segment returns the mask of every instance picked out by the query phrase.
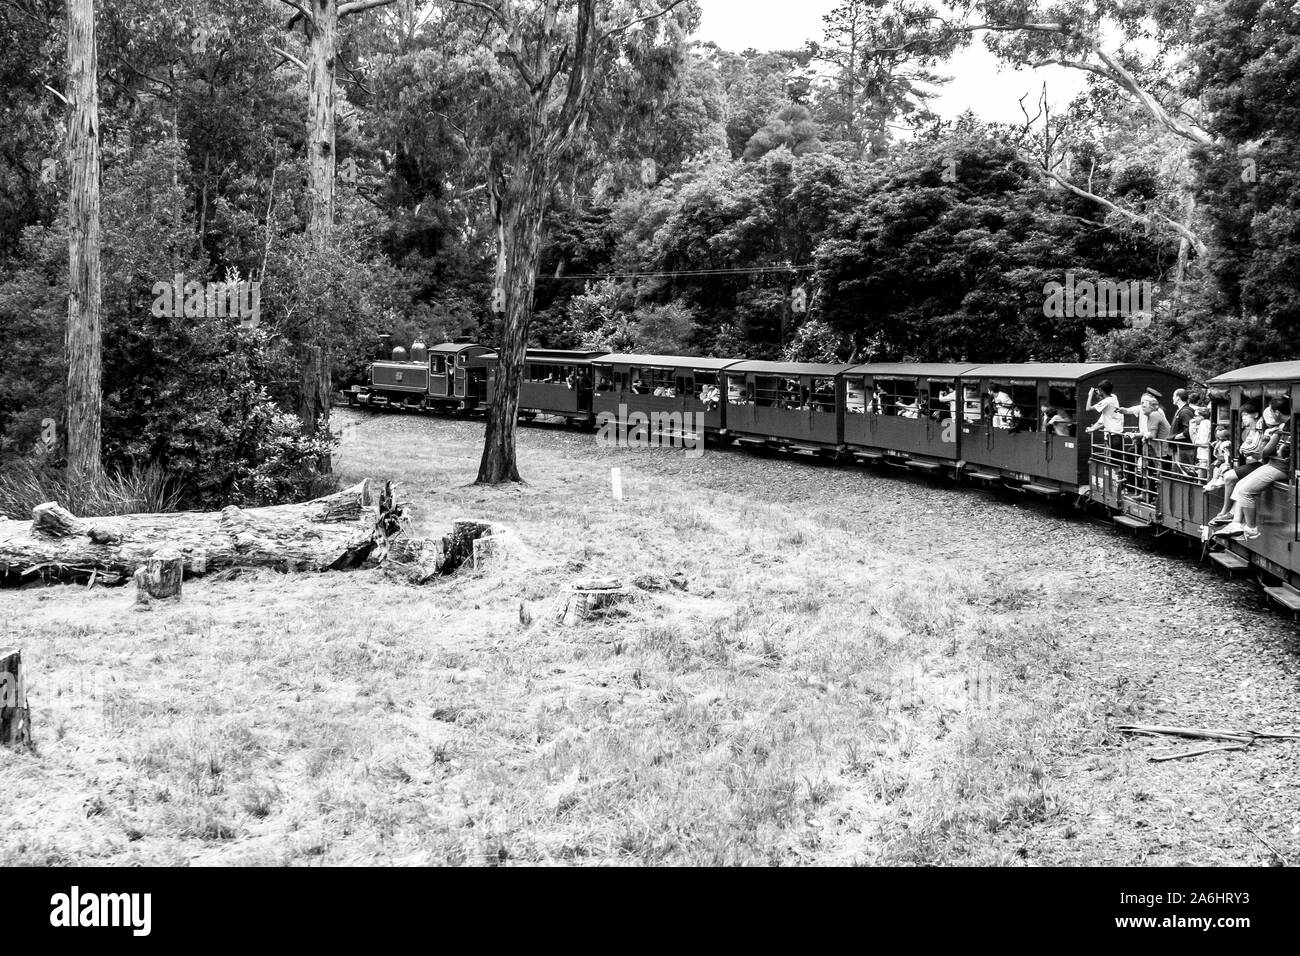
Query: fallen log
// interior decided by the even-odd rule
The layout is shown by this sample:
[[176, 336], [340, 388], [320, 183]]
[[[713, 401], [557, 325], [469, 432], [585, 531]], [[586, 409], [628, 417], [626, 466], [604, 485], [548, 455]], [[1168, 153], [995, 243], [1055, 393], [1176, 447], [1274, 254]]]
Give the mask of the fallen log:
[[[236, 569], [269, 568], [282, 571], [322, 571], [386, 565], [419, 567], [409, 578], [420, 583], [459, 567], [472, 552], [473, 541], [493, 530], [487, 522], [455, 522], [445, 539], [425, 540], [410, 537], [406, 506], [394, 502], [390, 484], [376, 502], [369, 479], [337, 493], [305, 503], [254, 508], [228, 507], [219, 512], [185, 512], [116, 516], [111, 519], [82, 519], [53, 502], [34, 507], [32, 523], [0, 518], [0, 581], [10, 584], [47, 580], [119, 584], [127, 581], [167, 549], [180, 559], [180, 576], [195, 576]], [[152, 587], [166, 590], [170, 585], [155, 579]], [[160, 565], [152, 574], [164, 574]]]

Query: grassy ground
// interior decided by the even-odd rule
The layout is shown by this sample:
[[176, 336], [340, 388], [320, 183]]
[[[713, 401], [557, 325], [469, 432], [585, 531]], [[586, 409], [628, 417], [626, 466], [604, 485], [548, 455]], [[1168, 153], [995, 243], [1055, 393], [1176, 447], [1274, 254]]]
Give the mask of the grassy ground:
[[[0, 593], [0, 616], [27, 659], [37, 741], [36, 754], [0, 754], [0, 863], [606, 863], [693, 864], [1273, 862], [1300, 849], [1286, 803], [1298, 745], [1278, 744], [1249, 753], [1152, 766], [1147, 743], [1119, 740], [1114, 722], [1167, 711], [1174, 692], [1189, 694], [1176, 717], [1212, 718], [1225, 673], [1209, 655], [1246, 622], [1242, 673], [1262, 673], [1249, 701], [1271, 724], [1292, 715], [1296, 673], [1286, 630], [1244, 603], [1243, 592], [1215, 583], [1234, 610], [1209, 627], [1178, 620], [1181, 612], [1090, 592], [1097, 547], [1109, 563], [1124, 545], [1112, 535], [975, 495], [874, 474], [722, 451], [694, 461], [669, 452], [598, 450], [589, 434], [531, 429], [521, 432], [524, 488], [473, 488], [479, 425], [341, 412], [344, 476], [395, 476], [433, 534], [459, 516], [483, 516], [514, 527], [522, 546], [505, 561], [415, 589], [373, 571], [188, 582], [181, 605], [134, 611], [127, 591], [62, 587]], [[553, 620], [554, 603], [570, 580], [589, 574], [623, 576], [636, 595], [608, 619], [565, 629]], [[626, 501], [611, 500], [609, 467], [623, 467]], [[1138, 554], [1159, 575], [1184, 562]], [[1203, 674], [1171, 668], [1167, 654], [1177, 638], [1179, 659]]]

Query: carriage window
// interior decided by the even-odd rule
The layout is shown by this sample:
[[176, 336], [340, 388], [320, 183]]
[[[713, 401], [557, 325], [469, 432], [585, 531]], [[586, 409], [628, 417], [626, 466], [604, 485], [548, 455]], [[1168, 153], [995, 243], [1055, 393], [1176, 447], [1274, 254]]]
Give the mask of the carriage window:
[[755, 378], [752, 389], [753, 400], [760, 406], [788, 409], [798, 409], [806, 407], [807, 401], [805, 391], [797, 378], [764, 376]]
[[718, 385], [719, 377], [716, 372], [696, 371], [693, 380], [686, 379], [691, 388], [683, 394], [693, 394], [696, 400], [709, 409], [716, 408], [721, 399], [720, 391]]
[[811, 390], [809, 398], [809, 407], [816, 412], [834, 412], [836, 408], [836, 396], [834, 379], [829, 378], [813, 378], [811, 384]]
[[982, 403], [979, 383], [963, 382], [961, 387], [964, 419], [971, 422], [978, 422], [982, 416]]
[[1078, 396], [1078, 387], [1071, 383], [1059, 382], [1048, 384], [1048, 402], [1043, 411], [1041, 426], [1053, 434], [1065, 437], [1072, 437], [1076, 435], [1076, 415]]
[[634, 386], [633, 391], [639, 394], [649, 394], [662, 397], [675, 397], [677, 393], [677, 386], [672, 369], [645, 367], [634, 371]]
[[1231, 396], [1229, 388], [1219, 387], [1206, 387], [1206, 395], [1213, 408], [1213, 417], [1215, 426], [1224, 425], [1231, 427], [1231, 408], [1230, 404]]
[[928, 399], [927, 410], [930, 417], [935, 420], [944, 420], [955, 417], [956, 413], [958, 397], [955, 382], [951, 380], [930, 380], [928, 384]]
[[1019, 431], [1037, 431], [1039, 424], [1037, 389], [1036, 383], [995, 382], [991, 383], [988, 395], [988, 409], [993, 418], [992, 424], [996, 428]]
[[543, 384], [558, 384], [562, 385], [577, 380], [577, 367], [544, 363], [535, 363], [527, 366], [526, 381]]
[[729, 404], [736, 405], [744, 405], [753, 403], [753, 396], [749, 389], [744, 375], [728, 375], [727, 380], [727, 391]]
[[611, 367], [596, 366], [594, 368], [597, 392], [608, 392], [613, 391], [613, 375]]
[[864, 414], [866, 410], [866, 392], [865, 377], [857, 376], [846, 378], [846, 399], [845, 406], [847, 414]]
[[432, 373], [438, 375], [446, 374], [446, 357], [440, 354], [432, 356]]
[[920, 417], [920, 406], [918, 402], [918, 392], [915, 379], [885, 379], [877, 378], [874, 400], [874, 406], [878, 414], [895, 416], [914, 419]]
[[799, 380], [795, 378], [780, 378], [778, 388], [778, 399], [780, 407], [788, 409], [801, 409], [807, 407], [807, 389], [803, 388]]

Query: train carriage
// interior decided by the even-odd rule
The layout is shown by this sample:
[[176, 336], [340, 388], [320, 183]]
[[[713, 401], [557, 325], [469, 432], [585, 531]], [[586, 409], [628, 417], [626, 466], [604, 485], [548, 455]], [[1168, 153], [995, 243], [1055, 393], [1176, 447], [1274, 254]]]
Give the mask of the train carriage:
[[[1135, 406], [1146, 388], [1154, 388], [1163, 394], [1162, 406], [1168, 410], [1172, 392], [1184, 384], [1181, 376], [1152, 365], [1108, 363], [1034, 363], [978, 365], [961, 376], [965, 408], [960, 430], [961, 453], [967, 476], [1012, 482], [1026, 490], [1045, 495], [1068, 493], [1088, 497], [1104, 490], [1090, 471], [1091, 443], [1085, 429], [1099, 417], [1086, 406], [1090, 389], [1109, 379], [1122, 406]], [[979, 395], [979, 406], [974, 406], [974, 396]]]
[[597, 415], [607, 413], [622, 422], [633, 413], [640, 412], [653, 422], [667, 418], [673, 428], [699, 433], [683, 427], [688, 422], [703, 423], [702, 429], [705, 434], [718, 435], [724, 432], [726, 404], [722, 399], [723, 374], [725, 369], [742, 361], [735, 359], [615, 353], [592, 360], [594, 383], [593, 407]]
[[[593, 359], [608, 354], [602, 351], [585, 351], [529, 349], [526, 353], [520, 390], [519, 411], [526, 417], [546, 416], [590, 425], [595, 422], [592, 406]], [[497, 355], [493, 353], [484, 357], [488, 370], [488, 403], [494, 394], [497, 368]]]
[[[1293, 457], [1285, 479], [1278, 480], [1261, 492], [1258, 499], [1257, 526], [1261, 534], [1252, 540], [1225, 540], [1226, 552], [1282, 580], [1282, 587], [1270, 589], [1270, 596], [1293, 610], [1300, 608], [1300, 594], [1291, 586], [1300, 583], [1300, 513], [1300, 490], [1296, 487], [1300, 477]], [[1300, 407], [1300, 362], [1277, 362], [1243, 368], [1216, 377], [1207, 382], [1207, 395], [1213, 406], [1212, 422], [1229, 426], [1234, 450], [1240, 446], [1242, 435], [1241, 408], [1248, 404], [1261, 412], [1272, 399], [1288, 399], [1293, 410]], [[1209, 539], [1208, 519], [1222, 508], [1229, 509], [1222, 490], [1206, 493], [1199, 473], [1188, 475], [1168, 464], [1161, 475], [1158, 520], [1161, 526]], [[1296, 447], [1297, 416], [1292, 414], [1284, 439], [1292, 450]]]
[[778, 446], [798, 450], [825, 452], [843, 450], [844, 373], [853, 366], [845, 364], [798, 363], [747, 361], [729, 366], [725, 371], [726, 387], [724, 397], [728, 407], [724, 411], [727, 433], [743, 443]]
[[[851, 367], [845, 374], [844, 443], [857, 458], [907, 466], [924, 472], [955, 471], [960, 460], [959, 427], [966, 406], [971, 400], [961, 389], [961, 376], [976, 366], [969, 364], [944, 364], [876, 363]], [[980, 409], [979, 394], [972, 396], [976, 413]]]

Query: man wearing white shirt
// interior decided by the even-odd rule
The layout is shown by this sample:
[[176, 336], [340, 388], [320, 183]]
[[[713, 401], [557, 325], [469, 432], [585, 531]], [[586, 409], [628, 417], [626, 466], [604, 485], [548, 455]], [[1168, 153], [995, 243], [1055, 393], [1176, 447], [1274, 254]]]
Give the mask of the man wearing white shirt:
[[1104, 380], [1095, 387], [1090, 389], [1087, 403], [1089, 408], [1099, 414], [1099, 420], [1088, 428], [1087, 432], [1093, 432], [1103, 428], [1108, 436], [1123, 435], [1123, 414], [1118, 400], [1113, 393], [1113, 384], [1108, 380]]

